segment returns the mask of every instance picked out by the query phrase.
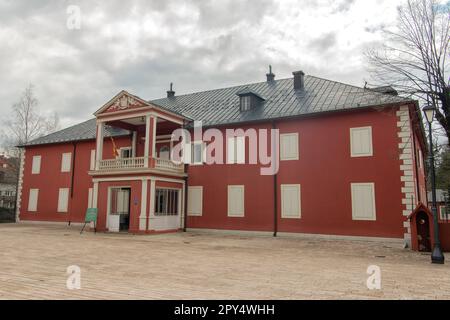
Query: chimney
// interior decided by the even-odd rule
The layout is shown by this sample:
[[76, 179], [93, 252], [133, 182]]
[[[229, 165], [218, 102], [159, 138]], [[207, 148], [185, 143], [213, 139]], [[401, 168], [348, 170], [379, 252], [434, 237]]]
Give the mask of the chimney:
[[167, 97], [170, 98], [175, 96], [175, 91], [173, 91], [173, 83], [170, 83], [170, 89], [171, 90], [167, 91]]
[[302, 71], [295, 71], [294, 73], [293, 71], [294, 81], [294, 89], [297, 90], [303, 90], [304, 88], [304, 77], [305, 73]]
[[271, 82], [274, 81], [275, 77], [275, 74], [272, 73], [272, 68], [270, 64], [269, 67], [269, 72], [270, 73], [266, 74], [267, 80], [267, 82]]

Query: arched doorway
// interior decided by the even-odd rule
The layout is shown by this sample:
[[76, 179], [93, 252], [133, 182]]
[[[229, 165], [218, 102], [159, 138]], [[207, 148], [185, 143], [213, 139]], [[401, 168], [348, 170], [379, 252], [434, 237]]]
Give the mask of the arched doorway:
[[430, 229], [429, 220], [428, 214], [423, 211], [419, 211], [421, 212], [417, 213], [416, 220], [417, 236], [418, 246], [418, 250], [427, 252], [431, 251]]

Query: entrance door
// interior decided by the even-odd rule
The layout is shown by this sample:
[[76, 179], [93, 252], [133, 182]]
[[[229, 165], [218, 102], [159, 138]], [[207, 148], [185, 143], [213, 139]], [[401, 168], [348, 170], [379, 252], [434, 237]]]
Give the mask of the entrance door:
[[111, 188], [110, 199], [110, 213], [108, 219], [108, 227], [109, 231], [117, 232], [122, 231], [128, 231], [129, 227], [130, 217], [130, 200], [131, 188]]
[[419, 251], [424, 251], [428, 252], [431, 251], [430, 231], [428, 215], [424, 212], [419, 212], [416, 217], [417, 230], [418, 248]]

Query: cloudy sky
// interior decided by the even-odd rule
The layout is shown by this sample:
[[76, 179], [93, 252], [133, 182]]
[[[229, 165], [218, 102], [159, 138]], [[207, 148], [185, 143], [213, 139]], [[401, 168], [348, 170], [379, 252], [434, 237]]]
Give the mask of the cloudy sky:
[[[379, 45], [384, 40], [380, 31], [395, 24], [397, 7], [403, 0], [214, 0], [79, 1], [50, 1], [0, 0], [0, 111], [6, 115], [28, 84], [33, 83], [41, 112], [58, 112], [63, 127], [91, 118], [94, 111], [123, 88], [145, 99], [164, 97], [170, 82], [174, 82], [174, 89], [178, 94], [265, 80], [268, 64], [272, 65], [277, 78], [290, 77], [293, 70], [304, 70], [305, 73], [362, 86], [369, 77], [363, 54], [365, 48]], [[74, 13], [67, 9], [72, 5], [78, 6], [81, 12], [81, 29], [68, 28]]]

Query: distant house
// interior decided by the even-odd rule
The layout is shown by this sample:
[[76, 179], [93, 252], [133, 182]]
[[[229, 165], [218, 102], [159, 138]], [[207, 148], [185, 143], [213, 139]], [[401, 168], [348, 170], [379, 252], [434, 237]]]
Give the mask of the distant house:
[[[191, 228], [256, 231], [276, 234], [280, 232], [392, 238], [403, 239], [407, 245], [411, 243], [411, 227], [408, 216], [419, 203], [427, 203], [424, 159], [426, 143], [417, 102], [397, 95], [391, 88], [367, 89], [308, 75], [298, 70], [291, 78], [276, 80], [270, 71], [266, 81], [176, 96], [171, 87], [163, 99], [145, 100], [122, 90], [94, 113], [95, 118], [30, 142], [22, 146], [17, 213], [21, 220], [37, 221], [81, 222], [88, 207], [98, 208], [98, 229], [106, 231], [126, 231], [134, 233], [150, 233]], [[172, 151], [178, 146], [170, 139], [174, 130], [182, 128], [194, 133], [194, 120], [201, 121], [204, 127], [223, 134], [229, 129], [269, 131], [269, 141], [258, 136], [256, 141], [241, 135], [218, 139], [223, 145], [222, 163], [209, 164], [208, 146], [213, 142], [202, 136], [189, 142], [184, 164], [172, 161]], [[279, 169], [272, 175], [260, 175], [267, 163], [249, 161], [250, 148], [255, 146], [279, 152]], [[271, 134], [272, 130], [279, 131], [279, 138]]]
[[[449, 209], [450, 202], [450, 198], [449, 191], [444, 190], [440, 189], [436, 189], [436, 197], [438, 216], [440, 221], [443, 221], [448, 222], [450, 218], [450, 207]], [[431, 192], [428, 192], [428, 207], [431, 208], [432, 206], [432, 196]]]
[[14, 209], [15, 205], [16, 195], [16, 186], [17, 185], [13, 184], [0, 183], [0, 208], [10, 209]]

